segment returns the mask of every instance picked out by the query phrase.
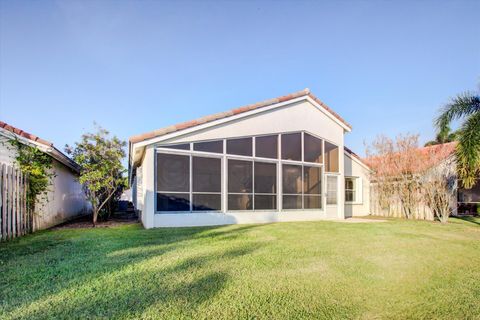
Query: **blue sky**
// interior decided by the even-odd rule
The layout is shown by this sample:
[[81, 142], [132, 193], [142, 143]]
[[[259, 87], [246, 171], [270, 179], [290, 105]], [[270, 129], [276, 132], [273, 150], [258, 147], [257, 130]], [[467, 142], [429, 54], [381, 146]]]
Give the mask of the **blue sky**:
[[192, 1], [16, 1], [0, 0], [0, 119], [53, 142], [59, 148], [78, 139], [83, 131], [93, 129], [93, 120], [123, 138], [186, 120], [297, 91], [306, 87], [354, 126], [345, 143], [360, 154], [364, 151], [363, 141], [372, 141], [377, 134], [420, 133], [422, 142], [434, 137], [432, 119], [448, 98], [462, 91], [477, 89], [480, 82], [480, 1]]

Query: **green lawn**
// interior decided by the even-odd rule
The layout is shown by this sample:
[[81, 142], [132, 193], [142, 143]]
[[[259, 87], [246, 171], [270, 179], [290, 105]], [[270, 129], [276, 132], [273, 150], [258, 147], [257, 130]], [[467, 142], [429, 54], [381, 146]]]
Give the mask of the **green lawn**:
[[453, 219], [447, 226], [436, 223], [393, 220], [383, 223], [355, 224], [332, 222], [312, 222], [216, 227], [143, 230], [138, 224], [111, 228], [62, 230], [41, 232], [9, 243], [0, 244], [0, 319], [71, 318], [210, 318], [304, 319], [315, 318], [405, 319], [410, 318], [480, 319], [480, 219], [465, 221]]

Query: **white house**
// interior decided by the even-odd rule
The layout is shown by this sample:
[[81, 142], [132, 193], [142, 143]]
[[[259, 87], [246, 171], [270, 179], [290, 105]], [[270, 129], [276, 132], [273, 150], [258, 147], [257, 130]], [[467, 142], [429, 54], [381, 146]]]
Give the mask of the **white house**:
[[39, 200], [36, 205], [33, 224], [34, 230], [41, 230], [58, 224], [73, 218], [77, 216], [89, 213], [90, 205], [86, 198], [81, 186], [77, 179], [79, 174], [79, 168], [77, 164], [59, 150], [55, 148], [53, 144], [27, 132], [0, 121], [0, 164], [5, 164], [11, 166], [16, 166], [16, 160], [17, 152], [10, 142], [11, 140], [16, 139], [22, 143], [36, 148], [52, 157], [52, 168], [54, 176], [46, 196], [43, 200]]
[[159, 227], [190, 226], [330, 219], [343, 219], [350, 216], [361, 216], [369, 213], [368, 169], [356, 155], [344, 147], [344, 135], [351, 131], [351, 126], [330, 108], [306, 89], [299, 92], [269, 100], [131, 137], [129, 143], [129, 177], [132, 188], [134, 205], [140, 213], [143, 224], [146, 228]]

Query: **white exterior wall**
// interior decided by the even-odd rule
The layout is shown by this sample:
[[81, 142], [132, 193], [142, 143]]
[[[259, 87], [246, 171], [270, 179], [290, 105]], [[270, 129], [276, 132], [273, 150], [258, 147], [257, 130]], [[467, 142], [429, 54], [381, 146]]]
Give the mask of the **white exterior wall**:
[[[40, 230], [48, 228], [66, 221], [80, 215], [87, 214], [91, 208], [89, 203], [86, 199], [81, 186], [77, 179], [79, 176], [57, 160], [53, 159], [53, 165], [54, 177], [47, 193], [45, 197], [38, 200], [36, 204], [36, 211], [34, 215], [34, 230]], [[14, 167], [17, 153], [14, 147], [11, 146], [7, 137], [0, 135], [0, 162]]]
[[0, 134], [0, 163], [8, 164], [9, 165], [13, 165], [15, 162], [16, 154], [17, 154], [14, 148], [10, 143], [8, 138]]
[[[329, 116], [318, 109], [308, 101], [304, 100], [281, 107], [265, 111], [200, 130], [187, 133], [170, 138], [166, 138], [158, 143], [177, 143], [210, 140], [237, 137], [290, 132], [306, 131], [331, 142], [339, 147], [338, 201], [338, 205], [325, 207], [325, 181], [323, 185], [324, 209], [311, 211], [304, 210], [280, 212], [237, 212], [233, 211], [225, 212], [177, 213], [168, 214], [168, 213], [155, 214], [155, 172], [154, 167], [155, 144], [147, 145], [143, 160], [141, 161], [143, 197], [139, 196], [139, 208], [141, 207], [140, 198], [144, 201], [142, 209], [142, 221], [145, 228], [160, 227], [194, 226], [245, 223], [255, 223], [283, 221], [300, 221], [329, 219], [344, 219], [344, 177], [343, 173], [344, 167], [344, 129]], [[141, 188], [137, 182], [137, 192]], [[225, 195], [225, 186], [223, 191]]]
[[297, 131], [307, 131], [332, 142], [339, 146], [343, 151], [344, 137], [344, 131], [342, 127], [336, 123], [307, 101], [303, 101], [258, 113], [251, 116], [237, 119], [221, 125], [199, 131], [197, 131], [174, 138], [166, 140], [161, 143], [175, 143], [205, 140], [245, 136], [257, 135]]
[[155, 177], [154, 160], [155, 150], [154, 146], [148, 146], [146, 149], [141, 169], [142, 171], [142, 208], [141, 219], [143, 224], [145, 228], [149, 228], [161, 226], [156, 224], [154, 219], [157, 214], [155, 214]]
[[37, 201], [36, 210], [34, 217], [35, 230], [40, 230], [48, 228], [82, 215], [88, 214], [91, 209], [89, 202], [87, 201], [81, 185], [78, 181], [78, 175], [56, 160], [53, 160], [53, 168], [55, 175], [46, 197], [47, 201]]
[[365, 216], [370, 214], [370, 183], [369, 170], [357, 160], [347, 153], [344, 153], [344, 165], [345, 169], [344, 174], [347, 177], [356, 177], [356, 186], [357, 198], [355, 202], [345, 203], [345, 217]]

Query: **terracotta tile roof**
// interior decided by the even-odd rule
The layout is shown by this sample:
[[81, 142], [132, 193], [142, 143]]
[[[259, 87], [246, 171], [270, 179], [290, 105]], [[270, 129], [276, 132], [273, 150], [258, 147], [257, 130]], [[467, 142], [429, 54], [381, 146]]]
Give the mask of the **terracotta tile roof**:
[[4, 122], [0, 121], [0, 128], [1, 128], [22, 137], [35, 142], [43, 145], [50, 148], [48, 149], [52, 151], [47, 152], [53, 157], [69, 167], [78, 173], [80, 168], [78, 164], [71, 159], [59, 150], [50, 142], [40, 138], [39, 137], [8, 124]]
[[[398, 170], [406, 169], [404, 167], [408, 165], [408, 170], [415, 172], [419, 172], [437, 165], [448, 158], [455, 153], [458, 142], [452, 142], [424, 147], [420, 147], [411, 151], [411, 164], [404, 164], [400, 163], [400, 168], [387, 169], [393, 174], [396, 174]], [[365, 164], [372, 168], [378, 168], [387, 166], [393, 161], [399, 161], [395, 153], [391, 154], [378, 156], [378, 155], [369, 157], [364, 159]], [[386, 168], [382, 168], [382, 170], [387, 170]]]
[[39, 137], [8, 124], [4, 122], [0, 121], [0, 128], [2, 128], [22, 137], [39, 143], [50, 147], [54, 144], [50, 142], [40, 138]]
[[248, 105], [227, 111], [207, 116], [194, 120], [155, 130], [150, 132], [130, 137], [129, 141], [132, 143], [136, 143], [160, 136], [177, 131], [197, 126], [202, 124], [240, 114], [249, 111], [269, 106], [279, 103], [295, 99], [304, 96], [308, 96], [324, 108], [331, 114], [350, 129], [352, 127], [342, 118], [329, 107], [311, 93], [308, 88], [301, 91], [279, 97]]
[[456, 141], [452, 141], [454, 142], [451, 142], [440, 144], [423, 147], [419, 148], [420, 152], [424, 153], [428, 153], [431, 152], [437, 154], [441, 153], [446, 157], [451, 155], [455, 152], [458, 142]]

